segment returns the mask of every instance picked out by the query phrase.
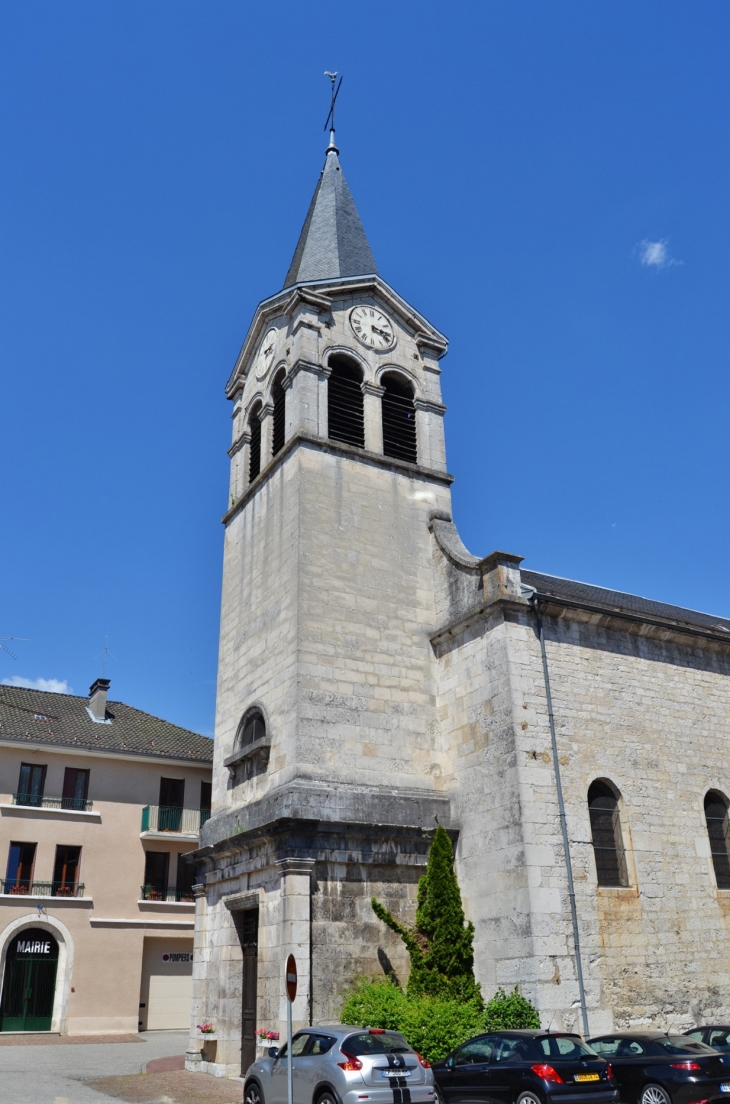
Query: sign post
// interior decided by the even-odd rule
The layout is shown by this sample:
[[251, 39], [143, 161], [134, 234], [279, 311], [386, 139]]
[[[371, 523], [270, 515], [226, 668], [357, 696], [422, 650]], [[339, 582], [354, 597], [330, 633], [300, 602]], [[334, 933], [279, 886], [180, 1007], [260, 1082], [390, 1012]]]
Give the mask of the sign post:
[[292, 1005], [296, 997], [297, 987], [297, 968], [294, 956], [290, 954], [287, 958], [285, 970], [285, 981], [287, 1000], [287, 1057], [288, 1061], [287, 1072], [288, 1104], [293, 1104], [293, 1078], [292, 1055]]

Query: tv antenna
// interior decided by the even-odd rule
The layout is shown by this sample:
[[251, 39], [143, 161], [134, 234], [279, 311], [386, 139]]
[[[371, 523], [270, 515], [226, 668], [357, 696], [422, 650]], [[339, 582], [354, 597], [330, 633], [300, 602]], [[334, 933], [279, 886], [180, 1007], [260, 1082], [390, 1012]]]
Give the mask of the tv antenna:
[[330, 110], [323, 129], [326, 131], [330, 128], [331, 140], [330, 145], [334, 148], [334, 137], [335, 129], [334, 120], [335, 104], [342, 82], [342, 75], [335, 88], [338, 72], [333, 72], [325, 71], [324, 75], [330, 79], [331, 83], [331, 101]]
[[18, 638], [10, 636], [0, 636], [0, 649], [7, 653], [12, 658], [16, 660], [18, 659], [17, 655], [1, 641], [29, 641], [30, 638]]
[[106, 678], [106, 671], [108, 656], [116, 660], [117, 658], [110, 650], [108, 647], [108, 635], [105, 639], [105, 645], [101, 653], [98, 653], [95, 658], [103, 657], [101, 678]]

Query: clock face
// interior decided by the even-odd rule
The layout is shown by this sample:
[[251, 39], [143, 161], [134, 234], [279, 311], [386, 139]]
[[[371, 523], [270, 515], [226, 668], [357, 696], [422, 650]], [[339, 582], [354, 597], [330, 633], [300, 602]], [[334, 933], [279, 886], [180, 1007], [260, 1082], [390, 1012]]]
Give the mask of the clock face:
[[256, 363], [256, 378], [260, 380], [265, 377], [274, 361], [276, 349], [277, 332], [275, 328], [272, 328], [267, 331], [261, 344]]
[[396, 338], [394, 327], [390, 319], [382, 312], [371, 306], [359, 305], [350, 312], [350, 324], [357, 339], [365, 346], [379, 352], [384, 352], [394, 347]]

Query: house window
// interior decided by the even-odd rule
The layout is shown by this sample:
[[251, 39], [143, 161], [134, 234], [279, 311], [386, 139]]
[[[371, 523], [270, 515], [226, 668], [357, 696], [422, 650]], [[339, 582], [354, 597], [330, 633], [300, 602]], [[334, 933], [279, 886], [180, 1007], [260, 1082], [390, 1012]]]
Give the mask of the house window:
[[142, 889], [142, 900], [167, 900], [170, 852], [147, 851], [145, 859], [145, 870], [144, 885]]
[[588, 793], [588, 801], [598, 884], [602, 886], [627, 886], [628, 881], [619, 812], [619, 794], [606, 782], [596, 781], [591, 784]]
[[245, 716], [239, 728], [237, 743], [238, 748], [241, 749], [265, 737], [266, 733], [266, 728], [264, 718], [259, 710], [254, 710]]
[[210, 817], [212, 804], [212, 784], [202, 780], [200, 792], [200, 826], [202, 827]]
[[172, 779], [162, 777], [160, 784], [158, 831], [173, 831], [177, 832], [181, 830], [184, 801], [184, 792], [185, 782], [181, 779]]
[[382, 399], [382, 415], [383, 447], [385, 455], [417, 464], [416, 415], [412, 385], [395, 373], [386, 373], [381, 379], [381, 383], [384, 388]]
[[79, 846], [57, 845], [56, 850], [52, 889], [52, 895], [57, 896], [73, 896], [77, 893], [81, 850]]
[[331, 372], [328, 382], [328, 434], [330, 439], [344, 442], [364, 449], [364, 398], [362, 390], [362, 371], [346, 357], [334, 354], [328, 361]]
[[728, 821], [728, 806], [727, 799], [721, 794], [715, 791], [709, 791], [705, 798], [704, 803], [705, 814], [712, 858], [718, 889], [730, 889], [730, 852], [728, 839], [730, 828]]
[[6, 876], [3, 888], [4, 893], [19, 894], [26, 894], [31, 892], [33, 872], [37, 843], [20, 842], [11, 842], [9, 848]]
[[90, 773], [88, 769], [65, 768], [62, 798], [62, 808], [83, 811], [86, 805]]
[[253, 482], [257, 477], [261, 470], [261, 407], [259, 404], [249, 417], [250, 444], [249, 445], [249, 483]]
[[177, 901], [194, 901], [194, 896], [192, 890], [193, 885], [196, 884], [196, 872], [195, 863], [187, 861], [184, 854], [179, 854], [177, 860], [176, 894], [175, 895]]
[[24, 805], [40, 807], [42, 804], [47, 766], [34, 765], [22, 763], [21, 765], [18, 785], [17, 800], [18, 805]]
[[272, 455], [276, 455], [284, 446], [286, 430], [286, 392], [284, 386], [285, 372], [281, 371], [275, 380], [272, 388], [273, 410], [273, 430]]

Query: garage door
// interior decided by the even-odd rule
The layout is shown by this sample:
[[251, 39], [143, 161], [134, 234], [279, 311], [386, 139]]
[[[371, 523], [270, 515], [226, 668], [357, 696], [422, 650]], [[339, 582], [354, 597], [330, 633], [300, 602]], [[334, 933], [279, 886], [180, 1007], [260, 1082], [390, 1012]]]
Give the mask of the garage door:
[[142, 977], [140, 1000], [140, 1030], [166, 1030], [177, 1029], [188, 1030], [190, 1026], [191, 1007], [193, 940], [167, 940], [156, 938], [145, 938], [144, 945]]

